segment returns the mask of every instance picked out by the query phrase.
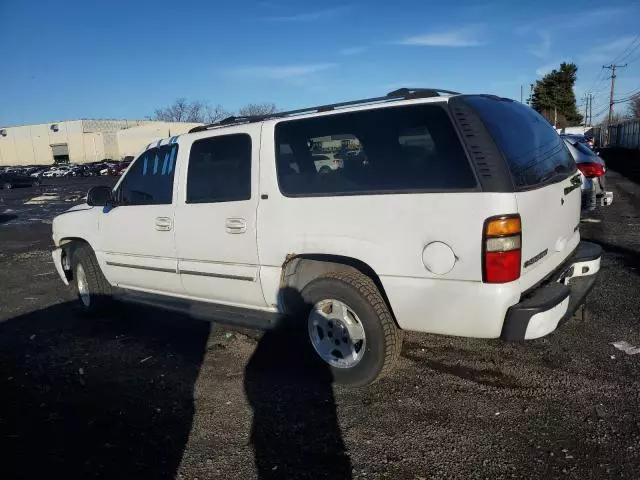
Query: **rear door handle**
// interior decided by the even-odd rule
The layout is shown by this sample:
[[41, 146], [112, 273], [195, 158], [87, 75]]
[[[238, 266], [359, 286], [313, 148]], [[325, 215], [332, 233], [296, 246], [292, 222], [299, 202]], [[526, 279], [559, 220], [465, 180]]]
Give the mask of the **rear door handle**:
[[246, 221], [241, 218], [227, 218], [225, 222], [225, 229], [227, 233], [232, 234], [241, 234], [246, 233]]
[[156, 217], [155, 222], [155, 229], [159, 231], [170, 231], [172, 228], [172, 219], [168, 217]]

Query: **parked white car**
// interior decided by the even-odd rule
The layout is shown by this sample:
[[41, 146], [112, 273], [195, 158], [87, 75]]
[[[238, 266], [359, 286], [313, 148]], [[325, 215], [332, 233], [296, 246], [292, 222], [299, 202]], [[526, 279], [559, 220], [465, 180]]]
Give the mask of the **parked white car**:
[[[511, 100], [485, 95], [463, 95], [427, 89], [403, 89], [378, 98], [251, 118], [232, 119], [149, 145], [114, 188], [96, 187], [89, 191], [87, 202], [55, 218], [53, 224], [54, 262], [63, 281], [76, 287], [80, 304], [88, 311], [100, 310], [113, 296], [192, 314], [268, 328], [287, 312], [340, 383], [367, 384], [390, 371], [400, 352], [403, 330], [507, 340], [534, 339], [548, 334], [573, 315], [593, 286], [600, 267], [601, 247], [580, 241], [580, 177], [564, 143], [549, 124], [531, 108]], [[357, 138], [365, 161], [344, 162], [342, 167], [321, 173], [315, 166], [311, 148], [347, 135]]]
[[47, 170], [42, 173], [42, 177], [49, 178], [56, 178], [68, 176], [70, 172], [69, 168], [65, 167], [52, 167], [51, 169]]

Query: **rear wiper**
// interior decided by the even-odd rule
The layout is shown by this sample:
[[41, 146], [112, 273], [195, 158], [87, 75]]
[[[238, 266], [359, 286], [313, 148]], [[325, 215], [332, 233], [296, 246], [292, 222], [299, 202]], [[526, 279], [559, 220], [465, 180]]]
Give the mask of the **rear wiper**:
[[540, 183], [546, 183], [553, 179], [559, 178], [557, 179], [560, 180], [564, 178], [565, 174], [553, 171], [554, 172], [550, 172], [546, 175], [541, 178]]

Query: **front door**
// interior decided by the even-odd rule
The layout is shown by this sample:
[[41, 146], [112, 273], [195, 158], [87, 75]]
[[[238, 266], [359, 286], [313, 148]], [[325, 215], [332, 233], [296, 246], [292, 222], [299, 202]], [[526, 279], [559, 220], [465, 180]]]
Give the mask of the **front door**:
[[[239, 306], [266, 307], [259, 278], [256, 226], [256, 213], [258, 202], [258, 169], [261, 124], [251, 124], [232, 129], [226, 129], [224, 134], [195, 137], [191, 145], [188, 164], [181, 167], [186, 175], [186, 188], [181, 190], [176, 206], [175, 221], [175, 232], [178, 257], [178, 266], [184, 287], [189, 296], [195, 299]], [[187, 146], [185, 138], [180, 147], [186, 150]]]
[[123, 179], [117, 186], [114, 193], [117, 205], [113, 207], [105, 207], [100, 218], [101, 253], [105, 275], [110, 282], [120, 287], [165, 294], [183, 294], [184, 290], [177, 272], [177, 258], [174, 237], [174, 207], [173, 202], [174, 178], [177, 162], [178, 144], [175, 143], [152, 148], [144, 152], [131, 166]]

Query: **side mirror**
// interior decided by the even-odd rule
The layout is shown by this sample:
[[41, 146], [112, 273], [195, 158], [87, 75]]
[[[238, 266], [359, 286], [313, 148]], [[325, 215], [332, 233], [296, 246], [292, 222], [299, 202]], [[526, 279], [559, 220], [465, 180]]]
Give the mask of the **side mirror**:
[[96, 186], [89, 189], [87, 196], [87, 204], [90, 206], [105, 206], [113, 203], [112, 200], [112, 191], [111, 187], [105, 186]]

